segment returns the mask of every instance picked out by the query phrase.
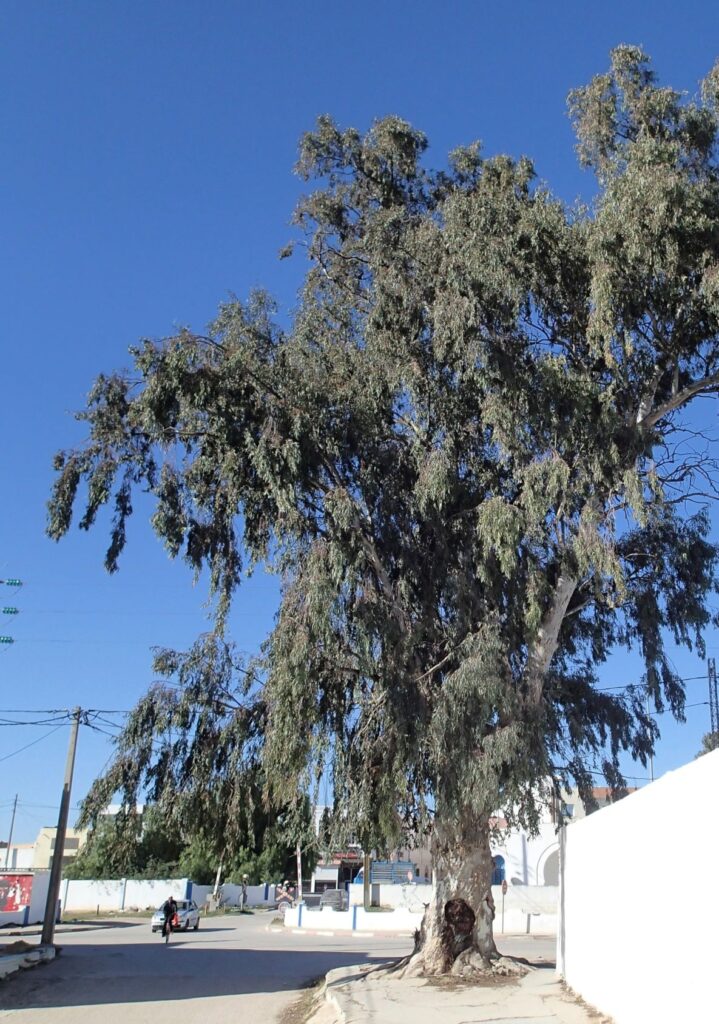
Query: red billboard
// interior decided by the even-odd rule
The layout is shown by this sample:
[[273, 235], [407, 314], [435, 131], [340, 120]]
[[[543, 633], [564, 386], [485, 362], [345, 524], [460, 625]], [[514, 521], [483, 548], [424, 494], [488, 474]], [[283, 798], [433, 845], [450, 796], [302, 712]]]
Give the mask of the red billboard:
[[30, 905], [33, 880], [32, 874], [0, 874], [0, 913], [17, 912]]

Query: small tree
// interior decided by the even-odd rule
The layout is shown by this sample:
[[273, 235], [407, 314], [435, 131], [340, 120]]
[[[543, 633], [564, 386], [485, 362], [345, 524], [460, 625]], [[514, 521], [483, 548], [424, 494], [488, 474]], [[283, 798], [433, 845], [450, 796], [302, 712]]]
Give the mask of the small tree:
[[702, 748], [696, 756], [699, 757], [718, 749], [719, 749], [719, 732], [709, 732], [702, 737]]
[[[337, 820], [348, 823], [366, 849], [391, 846], [430, 824], [438, 880], [412, 967], [431, 973], [485, 967], [496, 955], [487, 896], [491, 875], [490, 820], [499, 806], [512, 823], [536, 826], [548, 779], [555, 787], [575, 781], [588, 801], [596, 771], [620, 787], [623, 751], [645, 763], [658, 732], [640, 693], [604, 693], [596, 687], [596, 669], [618, 645], [639, 647], [654, 708], [682, 715], [684, 692], [664, 652], [664, 631], [701, 652], [717, 558], [705, 512], [687, 503], [713, 495], [712, 463], [682, 428], [681, 413], [692, 401], [719, 389], [719, 182], [716, 154], [719, 68], [710, 73], [698, 103], [658, 86], [644, 54], [624, 46], [613, 52], [611, 69], [569, 98], [583, 163], [597, 172], [598, 194], [592, 210], [569, 210], [536, 181], [529, 159], [484, 158], [476, 144], [452, 153], [449, 169], [431, 173], [422, 163], [425, 136], [395, 116], [377, 122], [364, 137], [323, 117], [301, 143], [299, 174], [319, 182], [296, 211], [310, 260], [300, 306], [290, 330], [279, 328], [267, 296], [225, 304], [206, 336], [187, 331], [134, 350], [135, 375], [100, 377], [89, 398], [87, 446], [58, 456], [49, 533], [65, 534], [81, 481], [87, 485], [84, 529], [110, 499], [116, 510], [106, 567], [116, 570], [134, 487], [146, 487], [156, 498], [153, 526], [173, 557], [182, 554], [196, 571], [209, 566], [220, 631], [245, 563], [272, 562], [283, 578], [282, 606], [253, 684], [228, 696], [227, 651], [216, 638], [185, 656], [163, 655], [164, 667], [187, 683], [174, 698], [164, 689], [140, 705], [121, 742], [119, 758], [93, 796], [167, 783], [210, 832], [245, 812], [239, 792], [252, 792], [260, 770], [267, 797], [288, 800], [310, 773], [331, 772]], [[181, 731], [156, 754], [151, 739], [173, 725]]]

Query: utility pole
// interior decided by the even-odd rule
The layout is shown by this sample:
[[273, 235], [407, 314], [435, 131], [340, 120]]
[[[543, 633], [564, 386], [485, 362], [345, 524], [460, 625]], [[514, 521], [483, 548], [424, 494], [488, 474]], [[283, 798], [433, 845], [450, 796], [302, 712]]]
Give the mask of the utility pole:
[[711, 658], [707, 661], [708, 669], [709, 700], [710, 710], [711, 733], [719, 732], [719, 697], [717, 689], [717, 677], [715, 659]]
[[213, 896], [216, 900], [218, 898], [222, 874], [224, 858], [224, 851], [223, 849], [219, 862], [216, 874], [214, 887], [213, 892]]
[[79, 726], [83, 709], [76, 707], [72, 713], [72, 723], [66, 765], [64, 782], [56, 832], [42, 932], [41, 943], [50, 945], [53, 941], [57, 903], [61, 879], [64, 848], [70, 804], [70, 798]]
[[371, 861], [371, 854], [363, 850], [363, 906], [365, 911], [369, 911], [371, 906], [371, 890], [370, 883]]
[[5, 858], [5, 868], [7, 869], [9, 864], [10, 848], [11, 848], [17, 804], [18, 799], [18, 795], [16, 794], [14, 801], [9, 835]]
[[[654, 782], [654, 760], [653, 741], [650, 736], [650, 741], [652, 744], [649, 755], [650, 771], [650, 781]], [[645, 694], [645, 707], [647, 716], [649, 716], [649, 696], [648, 691]]]

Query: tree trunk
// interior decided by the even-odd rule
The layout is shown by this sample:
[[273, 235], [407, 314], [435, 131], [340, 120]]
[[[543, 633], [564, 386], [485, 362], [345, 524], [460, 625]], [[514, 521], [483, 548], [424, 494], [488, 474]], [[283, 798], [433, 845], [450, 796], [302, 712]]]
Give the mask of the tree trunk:
[[433, 881], [432, 896], [416, 938], [415, 950], [406, 967], [406, 974], [433, 976], [451, 973], [465, 977], [491, 972], [497, 965], [500, 973], [521, 973], [498, 954], [493, 935], [494, 904], [491, 892], [493, 864], [489, 841], [489, 816], [479, 818], [468, 812], [463, 821], [450, 827], [436, 819], [432, 842], [433, 864]]

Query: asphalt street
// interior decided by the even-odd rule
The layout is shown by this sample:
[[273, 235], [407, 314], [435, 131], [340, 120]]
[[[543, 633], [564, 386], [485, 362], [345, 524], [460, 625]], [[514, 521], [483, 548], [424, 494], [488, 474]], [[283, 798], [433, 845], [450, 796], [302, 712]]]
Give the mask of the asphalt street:
[[277, 1021], [279, 1014], [301, 994], [301, 990], [333, 968], [358, 963], [377, 962], [406, 954], [412, 945], [409, 937], [339, 937], [300, 935], [267, 929], [273, 914], [260, 911], [250, 916], [202, 919], [199, 932], [175, 933], [167, 947], [159, 935], [151, 933], [149, 920], [141, 923], [118, 922], [112, 926], [64, 933], [56, 937], [63, 952], [53, 963], [21, 973], [0, 984], [0, 1021], [15, 1024], [193, 1024], [236, 1024], [243, 1021], [261, 1024]]

